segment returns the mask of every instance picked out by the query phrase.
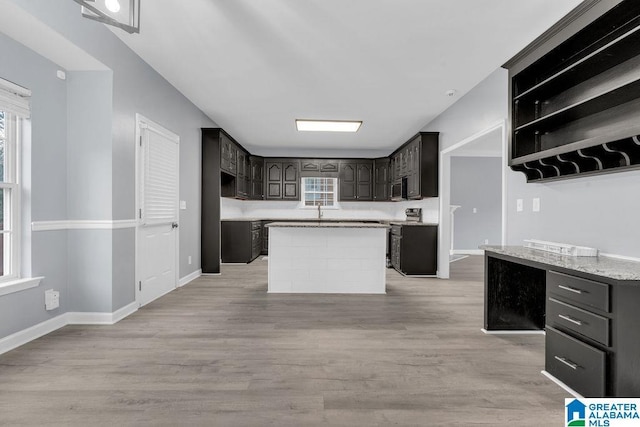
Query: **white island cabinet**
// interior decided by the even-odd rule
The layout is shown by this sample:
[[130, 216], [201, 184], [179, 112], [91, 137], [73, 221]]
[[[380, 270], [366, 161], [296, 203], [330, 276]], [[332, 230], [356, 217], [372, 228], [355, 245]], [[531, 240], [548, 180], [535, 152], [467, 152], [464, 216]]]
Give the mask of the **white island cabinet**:
[[269, 229], [268, 286], [268, 293], [336, 293], [385, 294], [387, 225], [375, 223], [345, 222], [276, 222], [267, 225]]

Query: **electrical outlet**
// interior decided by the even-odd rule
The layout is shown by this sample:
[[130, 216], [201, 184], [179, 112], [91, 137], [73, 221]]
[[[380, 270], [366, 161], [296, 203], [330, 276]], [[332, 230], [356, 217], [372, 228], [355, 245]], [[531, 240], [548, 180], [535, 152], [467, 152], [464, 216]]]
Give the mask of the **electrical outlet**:
[[539, 212], [540, 210], [540, 198], [533, 198], [532, 203], [532, 211], [535, 212]]
[[523, 210], [523, 199], [517, 199], [516, 202], [516, 211], [518, 212], [522, 212]]
[[192, 257], [190, 256], [188, 256], [188, 264], [191, 265], [192, 263]]
[[52, 289], [50, 289], [45, 291], [45, 309], [49, 311], [49, 310], [53, 310], [59, 307], [59, 291], [55, 291]]
[[179, 203], [179, 206], [180, 210], [186, 210], [187, 208], [187, 204], [185, 200], [181, 200]]

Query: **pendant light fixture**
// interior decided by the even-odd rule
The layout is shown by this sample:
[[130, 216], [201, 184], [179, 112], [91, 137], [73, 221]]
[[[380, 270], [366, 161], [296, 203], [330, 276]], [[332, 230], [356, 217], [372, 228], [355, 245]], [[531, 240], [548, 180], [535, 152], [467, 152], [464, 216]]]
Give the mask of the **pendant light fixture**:
[[140, 29], [140, 0], [73, 0], [82, 6], [81, 10], [82, 16], [109, 25], [117, 27], [129, 33], [139, 33]]

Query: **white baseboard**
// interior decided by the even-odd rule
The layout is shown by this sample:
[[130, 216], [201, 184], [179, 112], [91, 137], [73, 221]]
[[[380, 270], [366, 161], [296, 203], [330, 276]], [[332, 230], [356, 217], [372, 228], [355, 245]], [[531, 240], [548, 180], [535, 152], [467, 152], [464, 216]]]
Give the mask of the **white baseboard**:
[[192, 281], [198, 278], [202, 275], [202, 270], [200, 269], [184, 277], [179, 279], [178, 286], [178, 287], [182, 287], [186, 285]]
[[112, 314], [112, 324], [114, 324], [134, 313], [138, 310], [139, 306], [135, 301], [119, 309]]
[[112, 313], [104, 312], [71, 312], [67, 313], [68, 319], [68, 324], [73, 325], [112, 325], [116, 323], [134, 312], [138, 310], [138, 303], [133, 302]]
[[68, 312], [8, 336], [0, 339], [0, 355], [7, 352], [68, 325], [112, 325], [123, 319], [138, 310], [138, 304], [133, 302], [112, 313], [94, 313]]
[[0, 339], [0, 354], [5, 353], [34, 340], [50, 333], [67, 325], [67, 318], [66, 314], [62, 314], [62, 315], [55, 317], [13, 334]]
[[576, 398], [580, 399], [584, 399], [584, 397], [571, 388], [551, 374], [545, 370], [541, 371], [541, 373], [546, 377], [572, 395]]
[[480, 249], [469, 249], [467, 250], [452, 250], [450, 251], [450, 255], [484, 255], [484, 250]]
[[67, 324], [72, 325], [112, 325], [112, 313], [92, 312], [68, 312], [67, 314], [68, 320]]

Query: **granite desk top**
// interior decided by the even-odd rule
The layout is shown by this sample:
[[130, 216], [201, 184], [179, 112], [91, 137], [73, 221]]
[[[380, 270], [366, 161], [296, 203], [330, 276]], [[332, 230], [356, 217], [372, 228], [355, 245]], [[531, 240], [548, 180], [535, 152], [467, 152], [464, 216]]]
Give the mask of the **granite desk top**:
[[316, 222], [310, 221], [308, 222], [275, 222], [264, 225], [267, 227], [282, 227], [305, 228], [380, 228], [385, 229], [391, 226], [377, 223], [354, 222], [314, 221]]
[[598, 276], [623, 281], [640, 281], [640, 262], [620, 259], [602, 256], [592, 257], [578, 257], [555, 254], [537, 249], [528, 248], [523, 246], [485, 246], [479, 248], [487, 251], [540, 263], [548, 265], [577, 271]]

